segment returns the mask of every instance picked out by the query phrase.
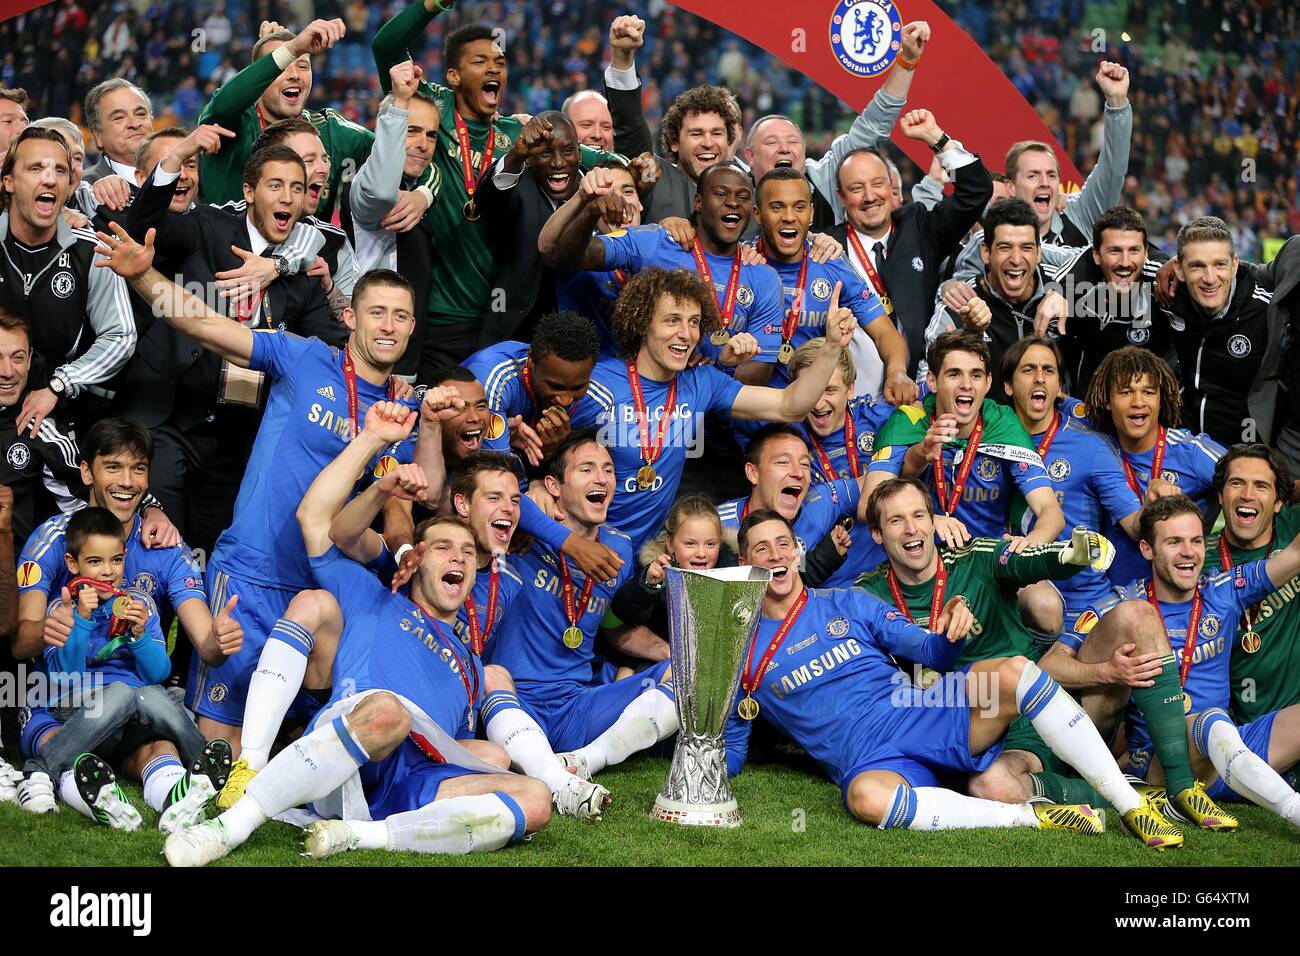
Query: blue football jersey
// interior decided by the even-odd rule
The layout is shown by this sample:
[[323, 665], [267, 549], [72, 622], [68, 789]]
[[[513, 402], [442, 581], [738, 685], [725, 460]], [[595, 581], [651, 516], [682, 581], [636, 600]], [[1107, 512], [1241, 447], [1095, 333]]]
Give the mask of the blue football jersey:
[[[809, 548], [815, 547], [839, 520], [856, 514], [861, 495], [861, 489], [856, 479], [844, 478], [810, 487], [792, 523], [793, 529], [800, 544]], [[717, 507], [723, 528], [736, 532], [751, 508], [749, 497], [731, 499]]]
[[[496, 609], [491, 631], [486, 633], [485, 642], [490, 644], [494, 636], [500, 632], [504, 620], [523, 586], [522, 580], [509, 563], [510, 559], [503, 557], [497, 559], [498, 592]], [[480, 635], [486, 630], [491, 582], [491, 568], [482, 568], [477, 571], [475, 583], [471, 593]], [[469, 624], [469, 601], [457, 613], [454, 629], [456, 635], [465, 646], [471, 646], [471, 635]]]
[[[137, 590], [157, 602], [164, 597], [174, 609], [189, 599], [197, 599], [206, 604], [207, 599], [201, 571], [190, 548], [183, 541], [173, 548], [145, 548], [141, 536], [142, 519], [136, 514], [125, 550], [123, 587]], [[34, 590], [57, 602], [63, 586], [74, 576], [67, 570], [65, 532], [73, 514], [59, 514], [45, 521], [33, 533], [20, 554], [17, 576], [20, 594]]]
[[[904, 614], [862, 590], [810, 590], [810, 599], [765, 671], [754, 694], [763, 718], [809, 753], [833, 780], [839, 782], [858, 760], [857, 746], [882, 711], [898, 706], [900, 693], [911, 703], [922, 691], [910, 685], [891, 655], [917, 661], [940, 671], [948, 669], [960, 653], [965, 641], [954, 644], [908, 621]], [[738, 774], [745, 762], [752, 723], [742, 720], [734, 708], [726, 729], [728, 774]], [[782, 621], [760, 616], [750, 668], [754, 670], [781, 625]], [[744, 694], [737, 691], [737, 704]], [[744, 679], [744, 657], [740, 668]]]
[[[843, 283], [839, 303], [853, 311], [859, 326], [865, 330], [871, 323], [885, 316], [885, 311], [877, 293], [842, 257], [819, 264], [809, 259], [803, 303], [797, 324], [789, 344], [796, 349], [807, 341], [825, 335], [827, 314], [835, 283]], [[778, 262], [769, 257], [769, 264], [779, 275], [782, 287], [784, 313], [789, 314], [797, 289], [801, 264], [798, 260], [792, 263]], [[778, 363], [769, 385], [782, 389], [789, 381], [787, 366]]]
[[[607, 524], [599, 528], [599, 541], [615, 550], [625, 563], [615, 581], [594, 584], [586, 607], [576, 624], [584, 636], [578, 648], [568, 648], [561, 638], [570, 624], [566, 611], [559, 554], [537, 541], [523, 554], [511, 558], [522, 585], [511, 606], [508, 618], [498, 626], [483, 655], [487, 663], [503, 666], [510, 672], [522, 697], [531, 700], [555, 700], [572, 694], [591, 683], [595, 638], [615, 593], [634, 573], [632, 543], [623, 532]], [[575, 610], [580, 602], [586, 576], [573, 562], [569, 562]]]
[[[1166, 447], [1162, 467], [1162, 477], [1177, 486], [1205, 512], [1215, 498], [1213, 487], [1213, 474], [1218, 461], [1227, 450], [1205, 434], [1194, 434], [1182, 428], [1167, 429]], [[1116, 557], [1108, 573], [1111, 582], [1118, 585], [1151, 575], [1149, 563], [1142, 557], [1138, 544], [1127, 537], [1123, 532], [1108, 525], [1104, 530], [1116, 546]], [[1144, 499], [1150, 481], [1155, 447], [1143, 453], [1130, 453], [1116, 447], [1117, 453], [1130, 464], [1138, 484], [1138, 495]]]
[[[846, 421], [851, 415], [855, 431], [853, 452], [862, 474], [867, 471], [874, 453], [875, 435], [894, 411], [894, 405], [864, 396], [850, 400], [846, 408]], [[806, 422], [797, 425], [803, 432], [811, 454], [814, 483], [822, 483], [833, 479], [850, 477], [851, 473], [848, 458], [850, 453], [846, 444], [846, 431], [844, 426], [825, 437], [816, 436]], [[817, 446], [829, 462], [832, 473], [828, 473]]]
[[[212, 560], [251, 581], [288, 590], [300, 590], [313, 587], [310, 565], [295, 512], [313, 479], [341, 452], [351, 437], [348, 390], [343, 370], [344, 353], [314, 338], [302, 338], [286, 332], [261, 332], [254, 334], [250, 368], [267, 373], [273, 384], [235, 505], [232, 525], [219, 536]], [[378, 453], [366, 473], [413, 460], [415, 435]], [[356, 377], [358, 428], [363, 424], [365, 413], [374, 402], [388, 400], [388, 386], [369, 383]]]
[[[535, 422], [543, 411], [529, 395], [521, 373], [529, 353], [529, 345], [523, 342], [505, 341], [475, 352], [463, 363], [478, 379], [484, 388], [489, 409], [507, 423], [513, 416], [522, 415], [525, 422]], [[483, 440], [483, 449], [510, 452], [510, 438], [508, 430], [494, 436], [495, 427], [489, 429]], [[581, 403], [591, 403], [593, 399], [583, 396], [569, 411], [571, 418]]]
[[651, 487], [641, 491], [635, 476], [643, 464], [641, 438], [629, 377], [628, 362], [618, 359], [601, 359], [595, 366], [588, 395], [593, 401], [580, 403], [572, 419], [574, 428], [598, 427], [600, 442], [609, 450], [615, 467], [616, 488], [608, 513], [608, 522], [630, 538], [635, 550], [659, 532], [676, 495], [687, 457], [703, 455], [703, 427], [705, 416], [712, 411], [728, 416], [742, 385], [713, 366], [699, 365], [677, 374], [675, 408], [664, 410], [671, 383], [654, 381], [640, 375], [640, 386], [648, 412], [648, 431], [651, 443], [655, 441], [660, 421], [666, 413], [671, 416], [662, 449], [654, 465], [657, 476]]
[[[779, 353], [784, 312], [780, 278], [770, 266], [741, 264], [729, 333], [750, 333], [758, 342], [760, 352], [754, 357], [756, 361], [775, 365]], [[595, 236], [605, 247], [605, 270], [621, 269], [635, 274], [647, 268], [680, 269], [696, 273], [696, 262], [692, 253], [686, 251], [659, 225], [646, 225]], [[722, 306], [733, 264], [733, 258], [704, 253], [720, 306]], [[698, 352], [715, 361], [723, 350], [705, 337], [699, 344]]]
[[456, 640], [449, 625], [432, 619], [407, 596], [391, 594], [373, 574], [332, 547], [325, 554], [309, 559], [315, 582], [335, 596], [344, 612], [344, 627], [335, 659], [332, 698], [327, 707], [347, 696], [372, 689], [388, 690], [409, 699], [452, 737], [472, 737], [472, 708], [468, 693], [475, 693], [474, 707], [482, 694], [483, 676], [481, 660]]
[[560, 270], [556, 278], [557, 309], [571, 311], [585, 316], [594, 322], [600, 343], [600, 357], [614, 357], [618, 352], [612, 335], [610, 319], [614, 303], [630, 273], [623, 273], [622, 278], [614, 271], [572, 271]]

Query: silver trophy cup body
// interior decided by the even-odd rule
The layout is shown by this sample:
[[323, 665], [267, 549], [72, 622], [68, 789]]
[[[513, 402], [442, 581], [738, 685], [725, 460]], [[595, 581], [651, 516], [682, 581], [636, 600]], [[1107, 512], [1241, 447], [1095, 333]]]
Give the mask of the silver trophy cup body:
[[741, 824], [741, 816], [727, 777], [724, 733], [740, 680], [739, 669], [758, 625], [760, 604], [772, 575], [768, 570], [744, 566], [703, 571], [666, 568], [672, 671], [680, 728], [669, 775], [651, 813], [657, 819], [680, 824], [734, 828]]

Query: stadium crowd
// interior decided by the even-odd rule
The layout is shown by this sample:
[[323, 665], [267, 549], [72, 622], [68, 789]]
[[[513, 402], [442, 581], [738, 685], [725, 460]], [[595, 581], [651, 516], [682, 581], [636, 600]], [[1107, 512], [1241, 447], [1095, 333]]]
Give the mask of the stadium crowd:
[[[597, 822], [610, 800], [601, 771], [671, 740], [679, 728], [665, 586], [671, 571], [751, 565], [771, 572], [725, 734], [728, 773], [793, 746], [840, 786], [850, 815], [882, 829], [1021, 827], [1101, 834], [1107, 813], [1153, 851], [1182, 846], [1186, 831], [1238, 829], [1228, 804], [1250, 801], [1299, 826], [1300, 608], [1300, 374], [1294, 324], [1300, 245], [1289, 240], [1265, 263], [1258, 243], [1294, 227], [1294, 13], [1194, 4], [1150, 26], [1155, 45], [1093, 49], [1088, 6], [1058, 2], [952, 6], [1090, 171], [1081, 188], [1065, 191], [1051, 146], [1025, 139], [999, 158], [977, 156], [943, 130], [944, 104], [908, 102], [913, 75], [928, 68], [929, 24], [904, 23], [882, 85], [855, 117], [745, 45], [682, 13], [531, 4], [285, 5], [290, 30], [258, 6], [85, 7], [67, 0], [6, 23], [0, 94], [0, 440], [0, 624], [16, 666], [41, 674], [0, 759], [0, 796], [37, 815], [67, 808], [115, 830], [144, 824], [118, 778], [140, 782], [172, 866], [201, 866], [234, 852], [265, 821], [303, 807], [307, 856], [371, 849], [457, 854], [494, 850], [546, 827], [554, 811]], [[909, 185], [886, 144], [894, 131], [933, 150], [927, 174]]]

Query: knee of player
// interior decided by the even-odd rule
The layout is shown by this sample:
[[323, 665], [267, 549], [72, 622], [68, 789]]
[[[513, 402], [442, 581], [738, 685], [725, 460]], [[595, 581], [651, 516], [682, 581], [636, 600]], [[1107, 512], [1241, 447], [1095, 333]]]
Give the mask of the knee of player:
[[337, 600], [328, 592], [317, 588], [300, 592], [294, 596], [285, 612], [284, 617], [300, 625], [314, 634], [326, 624], [333, 620], [341, 619], [341, 613]]
[[1113, 627], [1121, 643], [1136, 643], [1138, 653], [1161, 652], [1169, 652], [1168, 638], [1158, 611], [1148, 602], [1136, 600], [1123, 601], [1110, 611], [1103, 620], [1114, 620]]
[[499, 691], [513, 691], [515, 687], [513, 680], [508, 670], [501, 666], [492, 664], [484, 667], [484, 686], [487, 693]]
[[889, 802], [897, 785], [892, 786], [870, 778], [865, 775], [861, 775], [850, 784], [846, 801], [849, 811], [855, 818], [872, 825], [879, 825], [887, 813]]
[[1020, 591], [1018, 600], [1022, 619], [1027, 626], [1047, 634], [1057, 634], [1062, 630], [1064, 611], [1063, 603], [1057, 591], [1049, 585], [1040, 584], [1027, 587]]
[[1003, 659], [998, 666], [998, 672], [999, 684], [1002, 694], [1014, 699], [1020, 679], [1025, 669], [1030, 663], [1027, 658], [1020, 656], [1014, 656]]
[[509, 770], [511, 762], [510, 756], [504, 747], [489, 741], [477, 741], [476, 755], [488, 763], [503, 770]]
[[968, 785], [969, 796], [1005, 803], [1020, 803], [1025, 799], [1024, 788], [1009, 770], [994, 763], [988, 770], [970, 777]]
[[358, 706], [346, 719], [359, 738], [364, 738], [368, 750], [391, 745], [407, 736], [411, 728], [411, 716], [395, 695], [382, 691], [371, 695]]
[[524, 814], [526, 832], [533, 833], [543, 828], [550, 821], [552, 812], [552, 793], [545, 783], [532, 778], [524, 778], [520, 782], [520, 791], [515, 798]]

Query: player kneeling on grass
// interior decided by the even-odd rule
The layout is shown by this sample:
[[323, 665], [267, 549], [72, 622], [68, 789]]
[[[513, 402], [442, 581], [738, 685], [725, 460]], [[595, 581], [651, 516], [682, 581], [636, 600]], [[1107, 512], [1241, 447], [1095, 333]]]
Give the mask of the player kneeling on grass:
[[[1082, 772], [1120, 813], [1153, 814], [1123, 775], [1103, 741], [1078, 704], [1032, 662], [1021, 656], [979, 661], [937, 696], [911, 683], [890, 657], [894, 654], [941, 671], [949, 669], [961, 653], [974, 618], [959, 597], [945, 602], [929, 632], [910, 622], [904, 613], [859, 590], [808, 591], [801, 581], [795, 536], [788, 522], [774, 511], [758, 510], [743, 521], [738, 541], [742, 561], [773, 572], [762, 606], [757, 632], [741, 667], [741, 689], [726, 731], [728, 773], [739, 774], [746, 758], [751, 721], [760, 715], [806, 750], [842, 788], [847, 808], [856, 818], [883, 828], [927, 830], [991, 827], [1032, 827], [1098, 834], [1104, 831], [1104, 816], [1089, 806], [1006, 804], [962, 795], [938, 786], [940, 774], [979, 772], [996, 760], [1011, 722], [1023, 715], [1056, 754]], [[1165, 845], [1178, 845], [1182, 839], [1175, 829]]]
[[[182, 706], [160, 686], [172, 669], [154, 603], [143, 591], [122, 588], [126, 541], [120, 520], [105, 508], [88, 508], [76, 514], [67, 524], [65, 562], [73, 577], [61, 591], [60, 600], [65, 607], [75, 603], [71, 632], [62, 646], [46, 645], [43, 658], [53, 686], [70, 689], [61, 706], [37, 709], [24, 728], [34, 755], [27, 763], [19, 797], [24, 808], [37, 813], [57, 810], [50, 780], [58, 780], [63, 801], [89, 817], [114, 829], [135, 830], [142, 824], [141, 814], [129, 803], [108, 762], [92, 751], [121, 756], [129, 777], [143, 780], [146, 802], [161, 815], [158, 827], [168, 833], [204, 820], [207, 805], [223, 785], [231, 763], [230, 747], [224, 739], [206, 742]], [[228, 607], [213, 622], [224, 643], [237, 638], [238, 624], [230, 621]]]
[[[344, 625], [333, 666], [333, 695], [304, 736], [280, 752], [248, 783], [243, 796], [215, 820], [170, 836], [163, 851], [171, 866], [200, 866], [229, 854], [269, 818], [306, 803], [326, 818], [305, 830], [306, 855], [319, 858], [355, 848], [462, 854], [497, 849], [543, 827], [550, 820], [551, 792], [541, 781], [506, 772], [510, 759], [498, 745], [474, 740], [477, 705], [485, 683], [481, 661], [454, 636], [455, 619], [475, 583], [477, 544], [463, 517], [438, 518], [424, 530], [427, 547], [407, 596], [392, 594], [370, 570], [343, 555], [330, 539], [331, 523], [349, 499], [357, 474], [380, 449], [409, 435], [417, 415], [394, 402], [377, 402], [367, 411], [363, 431], [316, 477], [296, 511], [316, 582], [334, 596], [343, 612]], [[412, 501], [427, 496], [425, 478], [408, 469], [401, 493]]]

